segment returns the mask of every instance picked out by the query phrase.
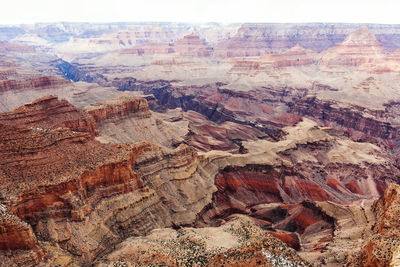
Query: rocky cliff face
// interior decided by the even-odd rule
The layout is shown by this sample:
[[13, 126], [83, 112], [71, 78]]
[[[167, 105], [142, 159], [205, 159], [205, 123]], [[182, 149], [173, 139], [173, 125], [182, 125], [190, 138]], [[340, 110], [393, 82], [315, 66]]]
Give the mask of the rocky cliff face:
[[36, 90], [55, 88], [59, 88], [69, 84], [69, 81], [58, 77], [50, 76], [45, 76], [43, 77], [23, 79], [7, 80], [0, 81], [0, 92], [4, 92], [10, 90], [14, 91], [19, 90], [35, 89]]
[[83, 132], [87, 132], [94, 136], [98, 134], [94, 120], [89, 116], [76, 108], [65, 100], [58, 100], [58, 96], [45, 96], [47, 97], [40, 98], [31, 103], [25, 105], [7, 113], [2, 113], [0, 116], [0, 123], [9, 125], [23, 125], [32, 129], [41, 130], [41, 131], [52, 128], [63, 127], [67, 127], [74, 131]]
[[174, 53], [174, 49], [172, 44], [168, 43], [144, 43], [146, 44], [141, 44], [136, 46], [133, 48], [128, 48], [122, 49], [118, 52], [122, 54], [144, 55], [154, 55], [167, 54]]
[[17, 217], [15, 215], [11, 214], [7, 207], [1, 204], [1, 220], [0, 224], [4, 229], [1, 234], [0, 240], [1, 240], [0, 246], [0, 250], [9, 250], [26, 249], [24, 250], [32, 249], [38, 247], [38, 243], [30, 225], [22, 221]]
[[286, 67], [295, 67], [311, 65], [316, 63], [318, 59], [318, 54], [313, 51], [308, 49], [304, 49], [304, 48], [297, 44], [297, 45], [283, 52], [283, 53], [272, 56], [274, 66], [279, 68]]
[[133, 114], [138, 117], [149, 117], [151, 116], [148, 104], [146, 99], [132, 96], [128, 94], [124, 94], [119, 96], [115, 99], [104, 102], [96, 106], [90, 106], [85, 108], [85, 111], [89, 113], [94, 119], [96, 123], [100, 123], [108, 119], [119, 119], [128, 116], [129, 114]]
[[373, 204], [373, 211], [376, 218], [376, 222], [373, 228], [372, 236], [368, 237], [363, 247], [357, 260], [360, 266], [395, 266], [398, 262], [398, 254], [396, 254], [400, 247], [400, 240], [399, 236], [400, 226], [399, 218], [400, 210], [400, 186], [397, 184], [391, 184], [380, 199]]
[[[384, 113], [379, 111], [374, 114], [376, 116], [371, 116], [366, 109], [360, 110], [355, 107], [341, 107], [334, 102], [326, 102], [319, 100], [314, 97], [309, 97], [298, 101], [292, 104], [292, 111], [303, 116], [309, 116], [318, 120], [332, 122], [346, 128], [361, 132], [369, 136], [377, 137], [385, 139], [398, 139], [398, 131], [396, 127], [391, 125], [389, 122], [385, 122]], [[369, 112], [373, 114], [374, 110]]]

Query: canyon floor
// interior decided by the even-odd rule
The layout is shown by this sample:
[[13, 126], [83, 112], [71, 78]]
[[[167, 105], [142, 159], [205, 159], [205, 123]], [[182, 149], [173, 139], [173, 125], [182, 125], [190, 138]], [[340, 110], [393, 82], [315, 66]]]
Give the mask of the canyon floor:
[[241, 24], [127, 23], [102, 24], [59, 23], [0, 27], [0, 128], [0, 266], [399, 266], [400, 244], [400, 28], [396, 25], [360, 24]]

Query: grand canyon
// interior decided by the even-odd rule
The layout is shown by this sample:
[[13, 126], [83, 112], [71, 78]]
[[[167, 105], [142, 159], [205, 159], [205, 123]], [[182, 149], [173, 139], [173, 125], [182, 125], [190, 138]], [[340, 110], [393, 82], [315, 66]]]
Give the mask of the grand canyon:
[[42, 23], [0, 27], [0, 266], [342, 266], [400, 266], [400, 25], [327, 23], [270, 24], [266, 23], [223, 24], [217, 23], [155, 23]]

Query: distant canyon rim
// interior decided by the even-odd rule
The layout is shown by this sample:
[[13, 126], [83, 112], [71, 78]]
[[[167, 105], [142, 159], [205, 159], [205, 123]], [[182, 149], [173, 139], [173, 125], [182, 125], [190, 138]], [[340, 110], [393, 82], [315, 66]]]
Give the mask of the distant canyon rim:
[[283, 24], [155, 23], [46, 23], [0, 27], [0, 266], [392, 266], [400, 265], [400, 25], [320, 23]]

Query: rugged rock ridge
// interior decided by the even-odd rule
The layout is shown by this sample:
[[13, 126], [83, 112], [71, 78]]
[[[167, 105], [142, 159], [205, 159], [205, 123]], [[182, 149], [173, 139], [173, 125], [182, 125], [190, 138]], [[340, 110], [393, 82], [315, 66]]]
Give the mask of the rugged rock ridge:
[[[346, 33], [339, 30], [334, 30], [335, 26], [329, 27], [323, 27], [319, 29], [318, 24], [300, 29], [297, 25], [293, 28], [291, 24], [284, 25], [252, 24], [248, 23], [242, 25], [238, 30], [236, 35], [225, 41], [221, 41], [217, 46], [215, 50], [215, 54], [221, 57], [231, 57], [258, 56], [273, 53], [279, 53], [289, 49], [299, 43], [303, 47], [319, 52], [328, 48], [341, 41], [345, 38]], [[285, 29], [285, 31], [280, 31], [280, 28]], [[301, 30], [302, 34], [298, 34]], [[314, 35], [318, 32], [317, 36]]]
[[176, 115], [174, 111], [171, 111], [170, 114], [166, 114], [151, 112], [146, 98], [133, 96], [126, 93], [119, 95], [114, 99], [91, 106], [85, 107], [85, 111], [92, 115], [96, 121], [99, 133], [98, 140], [104, 143], [125, 143], [147, 141], [169, 148], [175, 148], [184, 142], [185, 137], [189, 131], [187, 121], [183, 120], [181, 115]]
[[36, 90], [55, 88], [60, 88], [60, 87], [68, 85], [70, 82], [62, 78], [54, 76], [44, 76], [42, 77], [22, 79], [6, 80], [0, 81], [0, 92], [19, 90], [35, 89]]
[[331, 91], [336, 93], [339, 89], [315, 82], [308, 88], [298, 88], [277, 86], [245, 91], [240, 91], [224, 88], [224, 84], [210, 84], [202, 86], [180, 86], [166, 82], [141, 82], [135, 80], [135, 83], [119, 85], [122, 90], [143, 90], [147, 93], [153, 93], [157, 100], [157, 105], [152, 108], [164, 107], [173, 108], [180, 107], [184, 110], [193, 110], [205, 116], [210, 120], [219, 123], [226, 121], [247, 125], [262, 131], [274, 139], [279, 139], [281, 135], [279, 128], [297, 123], [300, 117], [305, 116], [317, 121], [322, 125], [331, 125], [345, 131], [350, 135], [354, 134], [354, 140], [369, 140], [375, 138], [392, 141], [398, 139], [396, 118], [397, 111], [397, 102], [386, 103], [384, 108], [378, 109], [341, 103], [337, 100], [320, 99], [312, 92]]
[[233, 153], [242, 153], [241, 141], [256, 140], [260, 138], [264, 138], [268, 135], [255, 128], [245, 125], [233, 122], [225, 122], [221, 124], [214, 123], [210, 121], [204, 116], [196, 112], [190, 110], [182, 113], [182, 120], [187, 120], [189, 133], [187, 135], [185, 139], [186, 142], [195, 148], [200, 151], [207, 151], [216, 150], [229, 151]]
[[[329, 122], [331, 122], [346, 128], [361, 132], [369, 136], [377, 137], [390, 140], [399, 138], [398, 133], [398, 129], [390, 123], [385, 121], [384, 114], [377, 112], [372, 116], [369, 114], [367, 109], [362, 110], [358, 110], [357, 107], [342, 107], [334, 102], [322, 101], [314, 97], [306, 97], [308, 98], [301, 99], [291, 104], [291, 111], [299, 114], [302, 116], [312, 117], [314, 119]], [[375, 112], [371, 111], [369, 112], [373, 114]]]
[[398, 263], [396, 252], [400, 247], [400, 223], [399, 219], [400, 211], [400, 186], [397, 184], [390, 184], [382, 197], [373, 204], [373, 211], [376, 217], [376, 222], [373, 228], [373, 235], [367, 239], [361, 251], [357, 261], [360, 266], [396, 266]]
[[82, 112], [65, 100], [58, 100], [58, 96], [45, 96], [10, 112], [0, 114], [0, 123], [18, 126], [19, 125], [23, 125], [32, 129], [41, 130], [45, 130], [50, 128], [65, 127], [69, 128], [74, 131], [83, 132], [87, 132], [94, 136], [98, 134], [94, 120], [90, 116], [83, 112]]
[[115, 119], [122, 118], [130, 114], [133, 114], [138, 117], [149, 117], [151, 116], [149, 107], [146, 99], [140, 97], [136, 97], [128, 94], [120, 94], [116, 99], [110, 100], [100, 103], [96, 106], [90, 106], [83, 109], [90, 114], [94, 119], [96, 123], [100, 123], [108, 119]]
[[288, 266], [303, 266], [308, 264], [295, 254], [293, 249], [289, 248], [283, 243], [269, 235], [267, 231], [264, 230], [250, 219], [239, 215], [233, 217], [231, 221], [220, 227], [192, 228], [182, 228], [177, 230], [169, 229], [159, 229], [152, 231], [148, 236], [130, 238], [123, 242], [115, 252], [109, 254], [101, 263], [100, 266], [105, 266], [120, 263], [144, 265], [149, 264], [153, 264], [173, 266], [188, 266], [192, 265], [201, 266], [236, 266], [240, 265], [259, 266], [269, 266], [278, 261], [284, 263]]

